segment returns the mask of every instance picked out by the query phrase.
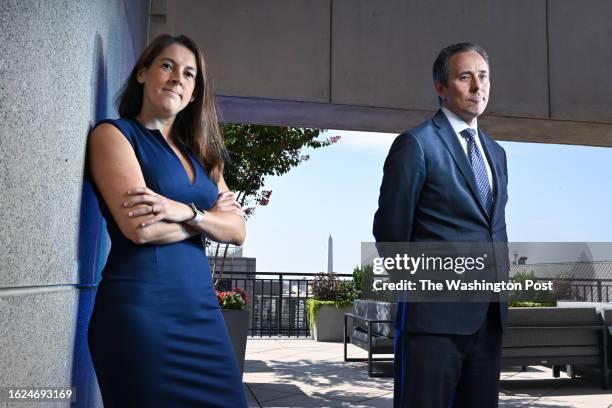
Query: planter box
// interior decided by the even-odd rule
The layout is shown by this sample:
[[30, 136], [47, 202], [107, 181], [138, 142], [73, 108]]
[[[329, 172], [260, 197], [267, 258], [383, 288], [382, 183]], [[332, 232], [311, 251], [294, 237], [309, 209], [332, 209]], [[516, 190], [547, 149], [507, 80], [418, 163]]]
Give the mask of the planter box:
[[244, 370], [244, 365], [249, 319], [249, 310], [239, 310], [221, 309], [227, 327], [228, 333], [242, 374]]
[[338, 308], [328, 305], [322, 305], [319, 309], [313, 326], [312, 335], [314, 340], [319, 342], [339, 342], [343, 341], [344, 333], [343, 320], [344, 322], [344, 314], [352, 311], [352, 305]]

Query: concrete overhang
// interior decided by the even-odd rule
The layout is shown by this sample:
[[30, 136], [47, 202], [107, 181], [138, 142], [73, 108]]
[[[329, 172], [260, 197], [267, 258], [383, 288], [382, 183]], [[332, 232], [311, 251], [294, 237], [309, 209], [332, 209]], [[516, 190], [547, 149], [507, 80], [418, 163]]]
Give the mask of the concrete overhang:
[[[287, 126], [310, 127], [329, 129], [393, 133], [398, 133], [417, 125], [433, 115], [435, 110], [415, 110], [360, 106], [254, 98], [217, 95], [217, 100], [220, 110], [222, 120], [226, 122]], [[584, 145], [607, 147], [612, 147], [612, 124], [539, 118], [511, 117], [486, 114], [479, 119], [479, 125], [497, 140], [527, 142]]]
[[203, 46], [224, 121], [398, 133], [425, 120], [438, 108], [431, 80], [431, 66], [439, 50], [449, 44], [461, 41], [476, 41], [488, 51], [491, 62], [491, 96], [485, 115], [478, 123], [493, 137], [502, 140], [599, 146], [612, 146], [612, 76], [608, 67], [612, 66], [612, 50], [607, 39], [612, 38], [612, 0], [592, 0], [585, 2], [570, 0], [516, 0], [509, 2], [482, 0], [458, 1], [436, 0], [261, 0], [255, 3], [236, 0], [153, 0], [150, 18], [150, 36], [165, 32], [187, 34]]

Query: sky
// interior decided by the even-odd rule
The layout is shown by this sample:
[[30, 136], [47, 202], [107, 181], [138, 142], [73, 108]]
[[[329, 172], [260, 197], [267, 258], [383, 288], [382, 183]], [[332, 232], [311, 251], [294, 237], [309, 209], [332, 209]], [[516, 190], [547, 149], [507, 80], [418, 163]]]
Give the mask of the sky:
[[[325, 272], [327, 265], [327, 243], [330, 233], [334, 241], [334, 272], [349, 273], [360, 263], [360, 242], [372, 242], [372, 220], [376, 210], [384, 160], [396, 134], [340, 131], [329, 130], [325, 136], [341, 136], [340, 141], [332, 146], [314, 150], [305, 150], [311, 158], [281, 177], [268, 177], [265, 188], [273, 191], [269, 204], [265, 207], [258, 207], [253, 217], [247, 221], [247, 239], [244, 246], [244, 255], [257, 258], [257, 272]], [[510, 242], [612, 242], [612, 148], [607, 148], [511, 142], [499, 142], [507, 152], [509, 179], [509, 201], [505, 211]]]

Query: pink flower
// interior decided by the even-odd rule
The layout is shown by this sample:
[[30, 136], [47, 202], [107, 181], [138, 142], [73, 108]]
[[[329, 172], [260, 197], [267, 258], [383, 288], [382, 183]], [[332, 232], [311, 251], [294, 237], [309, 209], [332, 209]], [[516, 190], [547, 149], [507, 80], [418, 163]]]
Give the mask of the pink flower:
[[248, 304], [248, 297], [247, 293], [243, 289], [236, 287], [232, 289], [234, 290], [232, 291], [239, 293], [242, 297], [245, 303]]

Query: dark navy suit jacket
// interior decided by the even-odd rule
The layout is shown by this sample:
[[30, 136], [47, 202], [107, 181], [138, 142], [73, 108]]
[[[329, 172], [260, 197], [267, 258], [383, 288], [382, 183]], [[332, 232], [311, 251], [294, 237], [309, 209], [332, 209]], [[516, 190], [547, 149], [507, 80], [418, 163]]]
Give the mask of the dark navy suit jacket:
[[[373, 234], [377, 242], [507, 242], [505, 215], [505, 206], [507, 202], [507, 171], [506, 156], [502, 147], [479, 129], [479, 135], [485, 156], [492, 171], [494, 195], [494, 204], [491, 216], [487, 214], [481, 202], [472, 168], [455, 132], [443, 112], [439, 110], [435, 116], [418, 126], [399, 135], [392, 145], [384, 165], [384, 174], [380, 192], [378, 209], [374, 218]], [[471, 334], [477, 331], [487, 315], [489, 303], [431, 303], [401, 302], [396, 317], [396, 328], [406, 331], [415, 332], [457, 334]], [[500, 308], [500, 323], [503, 330], [506, 326], [507, 305], [502, 303]]]

